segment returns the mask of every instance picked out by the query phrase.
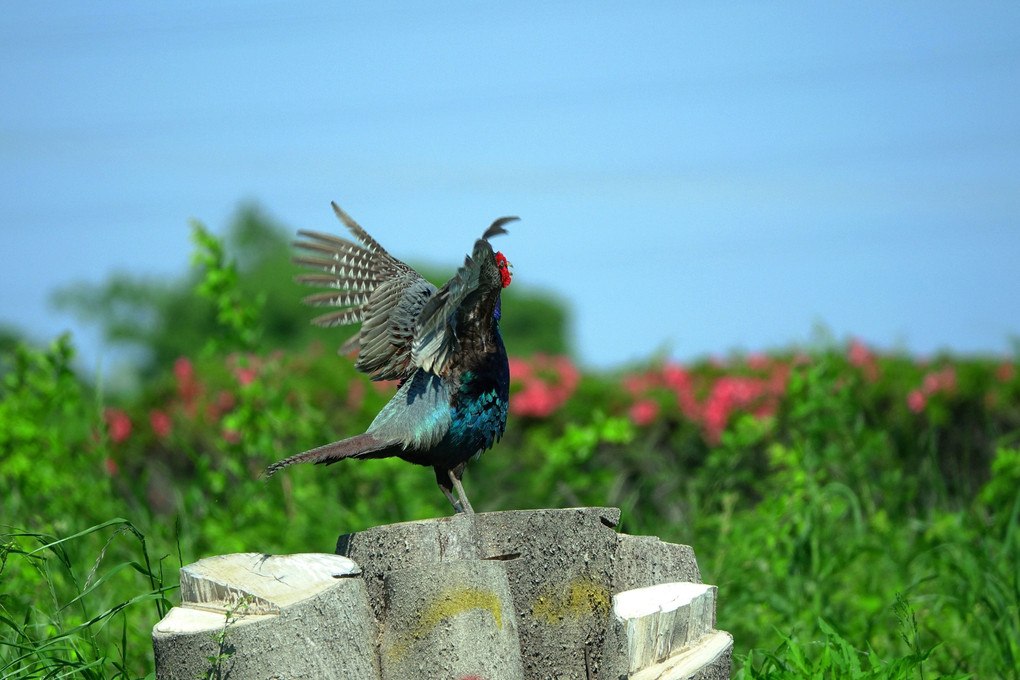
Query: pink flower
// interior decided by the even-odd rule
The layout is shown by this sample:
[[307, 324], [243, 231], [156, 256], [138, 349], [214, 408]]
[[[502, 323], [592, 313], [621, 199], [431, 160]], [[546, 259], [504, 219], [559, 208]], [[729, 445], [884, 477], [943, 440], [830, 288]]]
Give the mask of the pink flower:
[[634, 403], [629, 410], [629, 416], [634, 423], [639, 426], [647, 426], [654, 422], [659, 412], [660, 408], [658, 402], [651, 399], [643, 399]]
[[126, 413], [120, 409], [108, 408], [104, 410], [104, 417], [107, 425], [110, 438], [115, 443], [120, 443], [126, 440], [130, 435], [132, 426], [130, 419]]
[[769, 393], [776, 397], [780, 397], [785, 394], [789, 378], [790, 368], [787, 364], [778, 363], [773, 366], [768, 379], [768, 388]]
[[999, 365], [996, 369], [995, 374], [997, 379], [1001, 382], [1008, 382], [1012, 380], [1016, 371], [1015, 365], [1007, 362]]
[[705, 439], [712, 444], [717, 444], [733, 413], [740, 411], [762, 418], [774, 415], [786, 390], [790, 372], [790, 365], [763, 355], [751, 355], [746, 362], [758, 370], [767, 371], [769, 375], [762, 377], [723, 375], [711, 383], [708, 396], [701, 402], [696, 395], [699, 378], [677, 363], [668, 363], [659, 370], [625, 376], [622, 381], [624, 387], [635, 399], [628, 412], [632, 420], [639, 425], [652, 422], [659, 414], [659, 402], [648, 398], [654, 390], [664, 388], [673, 392], [678, 407], [684, 418], [701, 425]]
[[732, 414], [739, 410], [746, 410], [760, 401], [765, 395], [765, 384], [761, 379], [733, 376], [722, 376], [714, 383], [704, 406], [702, 423], [707, 441], [712, 444], [717, 444]]
[[925, 407], [927, 399], [925, 395], [921, 390], [915, 389], [910, 392], [907, 397], [907, 404], [909, 409], [916, 414], [922, 412]]
[[510, 412], [515, 415], [529, 417], [547, 417], [553, 413], [568, 400], [575, 390], [580, 381], [580, 372], [567, 356], [549, 356], [538, 353], [529, 360], [514, 358], [509, 359], [512, 383], [522, 386], [513, 393], [510, 402]]
[[221, 390], [217, 395], [216, 404], [218, 408], [222, 413], [230, 410], [234, 407], [235, 401], [234, 396], [229, 392], [225, 390]]
[[255, 368], [251, 367], [243, 367], [236, 369], [235, 373], [239, 384], [243, 387], [253, 383], [257, 376], [257, 372]]
[[190, 417], [194, 417], [197, 409], [196, 401], [202, 390], [200, 383], [195, 379], [193, 363], [187, 357], [180, 357], [175, 361], [173, 370], [177, 383], [177, 392], [184, 405], [184, 411]]
[[769, 418], [775, 415], [775, 414], [778, 409], [778, 403], [774, 400], [766, 400], [753, 410], [752, 414], [755, 418], [759, 419]]
[[207, 421], [214, 422], [220, 419], [224, 413], [229, 412], [233, 407], [235, 402], [234, 397], [231, 393], [225, 390], [220, 390], [217, 395], [216, 399], [207, 404], [205, 412]]
[[510, 412], [518, 416], [542, 418], [547, 417], [555, 411], [557, 404], [555, 397], [548, 385], [540, 381], [535, 381], [527, 384], [523, 389], [512, 395], [510, 402]]
[[568, 393], [573, 393], [577, 386], [580, 380], [580, 372], [567, 356], [561, 355], [551, 357], [551, 364], [558, 374], [559, 381]]
[[662, 376], [664, 384], [673, 391], [688, 389], [691, 384], [691, 376], [689, 372], [680, 365], [673, 363], [669, 363], [662, 368]]
[[360, 409], [364, 401], [366, 391], [364, 381], [355, 379], [348, 382], [348, 389], [346, 397], [346, 407], [350, 410], [355, 411]]
[[952, 393], [956, 391], [957, 385], [957, 376], [955, 368], [952, 366], [947, 366], [939, 372], [940, 387], [944, 392]]
[[526, 359], [515, 357], [509, 357], [508, 362], [511, 379], [513, 381], [520, 381], [528, 379], [532, 374], [531, 368]]
[[694, 384], [691, 374], [683, 367], [673, 362], [663, 367], [661, 375], [663, 383], [674, 393], [678, 407], [685, 418], [694, 421], [701, 420], [702, 410], [695, 395]]
[[400, 382], [396, 380], [388, 380], [384, 381], [375, 381], [371, 383], [376, 392], [383, 394], [396, 390]]
[[171, 430], [171, 420], [168, 414], [164, 411], [157, 409], [152, 409], [149, 415], [150, 424], [153, 430], [158, 437], [163, 438], [167, 437]]
[[104, 470], [108, 476], [113, 477], [117, 476], [119, 473], [119, 467], [117, 463], [111, 458], [108, 457], [104, 459], [103, 464]]
[[952, 366], [948, 366], [940, 370], [930, 373], [926, 375], [923, 381], [923, 390], [926, 395], [931, 395], [941, 392], [951, 393], [955, 391], [957, 384], [957, 378], [955, 370]]
[[252, 353], [233, 353], [226, 358], [226, 365], [231, 371], [242, 387], [250, 385], [259, 375], [266, 363], [263, 359]]
[[194, 370], [192, 362], [187, 357], [180, 357], [175, 361], [173, 371], [178, 383], [182, 384], [190, 382], [193, 378]]
[[657, 384], [656, 375], [649, 373], [644, 374], [631, 374], [623, 377], [622, 383], [625, 390], [632, 395], [636, 396], [640, 395], [653, 388]]
[[870, 350], [859, 340], [855, 338], [851, 342], [847, 354], [849, 362], [853, 365], [861, 369], [865, 378], [869, 382], [876, 382], [879, 376], [879, 369], [876, 355]]
[[852, 365], [860, 367], [864, 366], [870, 363], [874, 360], [874, 355], [859, 339], [854, 338], [851, 342], [848, 348], [847, 355], [849, 361]]

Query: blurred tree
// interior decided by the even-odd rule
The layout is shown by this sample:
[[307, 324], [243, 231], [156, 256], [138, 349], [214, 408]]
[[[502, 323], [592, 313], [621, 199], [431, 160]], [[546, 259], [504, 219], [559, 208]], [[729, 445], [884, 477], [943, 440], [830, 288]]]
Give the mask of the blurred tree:
[[15, 351], [18, 346], [31, 344], [23, 334], [15, 327], [4, 324], [0, 324], [0, 378], [6, 375], [13, 365]]
[[[153, 279], [117, 272], [102, 284], [76, 283], [57, 290], [52, 299], [57, 308], [72, 312], [80, 320], [100, 326], [108, 343], [138, 351], [138, 370], [147, 378], [179, 357], [192, 355], [205, 346], [210, 333], [216, 332], [216, 310], [211, 302], [194, 293], [200, 273], [193, 270], [175, 280]], [[292, 281], [298, 270], [291, 262], [290, 232], [251, 203], [240, 206], [225, 235], [228, 257], [237, 264], [240, 288], [247, 295], [264, 297], [261, 334], [263, 349], [302, 349], [315, 340], [338, 347], [355, 329], [347, 328], [322, 329], [309, 324], [316, 312], [298, 303], [311, 290]], [[536, 352], [570, 353], [567, 337], [568, 318], [566, 307], [552, 296], [522, 288], [518, 284], [505, 290], [501, 326], [509, 352], [522, 356]], [[428, 280], [440, 286], [454, 271], [416, 266]]]
[[568, 340], [568, 330], [569, 318], [566, 304], [551, 295], [523, 288], [515, 289], [512, 284], [503, 294], [502, 312], [500, 326], [509, 354], [516, 356], [528, 356], [536, 353], [561, 354], [573, 355], [573, 349]]
[[0, 323], [0, 355], [6, 355], [13, 352], [18, 345], [25, 344], [29, 344], [26, 337], [15, 327], [5, 324]]

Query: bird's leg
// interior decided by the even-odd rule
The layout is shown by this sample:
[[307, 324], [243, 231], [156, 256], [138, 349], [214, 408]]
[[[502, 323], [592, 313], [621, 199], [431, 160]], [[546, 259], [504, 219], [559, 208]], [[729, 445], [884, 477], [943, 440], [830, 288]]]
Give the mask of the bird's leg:
[[447, 472], [456, 490], [464, 511], [470, 514], [475, 514], [466, 493], [463, 488], [461, 480], [466, 463], [462, 463]]
[[442, 466], [435, 466], [434, 468], [438, 485], [453, 507], [456, 513], [466, 512], [460, 501], [453, 493], [453, 487], [451, 483], [454, 479], [451, 471]]

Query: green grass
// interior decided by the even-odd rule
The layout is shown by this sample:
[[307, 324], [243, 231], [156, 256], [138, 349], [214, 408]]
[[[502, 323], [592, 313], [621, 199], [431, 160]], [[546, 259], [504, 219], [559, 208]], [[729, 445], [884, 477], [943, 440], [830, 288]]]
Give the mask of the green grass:
[[[137, 677], [151, 666], [151, 652], [137, 645], [137, 637], [127, 632], [142, 615], [158, 621], [170, 608], [169, 594], [178, 586], [165, 584], [162, 563], [152, 563], [144, 536], [127, 520], [114, 519], [60, 539], [37, 532], [13, 532], [0, 535], [0, 577], [15, 588], [5, 588], [0, 608], [0, 678], [46, 677], [117, 678]], [[114, 563], [107, 553], [134, 553], [135, 559]], [[102, 537], [103, 543], [90, 567], [88, 557]]]

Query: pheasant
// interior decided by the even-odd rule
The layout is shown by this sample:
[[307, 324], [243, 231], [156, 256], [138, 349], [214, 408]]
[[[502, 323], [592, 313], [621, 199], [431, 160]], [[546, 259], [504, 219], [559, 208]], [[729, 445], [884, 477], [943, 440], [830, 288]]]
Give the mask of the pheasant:
[[506, 232], [504, 225], [519, 218], [500, 217], [486, 230], [455, 275], [438, 289], [405, 263], [393, 257], [334, 202], [333, 210], [358, 242], [310, 231], [297, 232], [306, 239], [294, 244], [312, 255], [293, 259], [295, 263], [324, 272], [298, 275], [297, 282], [334, 289], [305, 297], [306, 304], [341, 308], [313, 319], [314, 324], [328, 327], [361, 323], [359, 331], [339, 348], [342, 355], [358, 349], [355, 368], [375, 380], [399, 380], [399, 388], [364, 433], [286, 458], [267, 467], [267, 476], [295, 463], [331, 464], [346, 458], [372, 459], [395, 456], [414, 464], [433, 467], [439, 487], [457, 512], [474, 513], [461, 481], [468, 460], [493, 446], [504, 433], [509, 400], [509, 370], [507, 356], [499, 329], [502, 289], [511, 283], [509, 264], [502, 253], [494, 252], [487, 240]]

